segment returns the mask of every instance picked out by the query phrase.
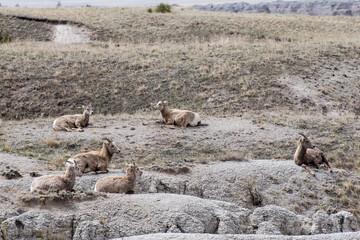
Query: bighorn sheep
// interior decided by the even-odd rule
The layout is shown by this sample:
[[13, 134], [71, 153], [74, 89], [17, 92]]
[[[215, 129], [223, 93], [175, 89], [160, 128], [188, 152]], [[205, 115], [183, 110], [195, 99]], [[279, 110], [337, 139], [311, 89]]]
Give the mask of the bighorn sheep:
[[318, 169], [320, 164], [325, 163], [327, 166], [330, 172], [332, 172], [332, 168], [331, 168], [327, 159], [324, 153], [319, 149], [314, 146], [311, 142], [304, 134], [300, 133], [301, 137], [298, 142], [298, 146], [294, 156], [294, 160], [296, 164], [306, 169], [311, 175], [315, 176], [315, 174], [309, 167], [310, 164], [316, 165], [314, 166]]
[[52, 175], [42, 176], [37, 178], [33, 180], [30, 190], [32, 192], [36, 190], [56, 190], [60, 191], [63, 190], [72, 191], [75, 183], [75, 180], [76, 176], [81, 176], [82, 174], [79, 169], [76, 163], [76, 162], [68, 160], [66, 165], [67, 167], [65, 174], [62, 176], [56, 175]]
[[84, 173], [106, 173], [108, 172], [107, 168], [111, 160], [114, 153], [120, 152], [120, 150], [115, 144], [112, 139], [106, 138], [102, 138], [108, 142], [104, 142], [101, 151], [93, 151], [85, 153], [81, 153], [76, 155], [68, 160], [76, 162], [79, 167], [80, 171]]
[[90, 103], [89, 105], [85, 106], [83, 105], [82, 107], [84, 110], [83, 114], [67, 115], [62, 116], [56, 119], [55, 120], [53, 124], [53, 129], [56, 131], [73, 131], [82, 132], [84, 127], [88, 126], [89, 122], [90, 115], [94, 114], [93, 113], [93, 109]]
[[134, 193], [134, 188], [136, 180], [136, 177], [140, 177], [142, 175], [142, 171], [137, 167], [135, 163], [133, 163], [128, 165], [126, 173], [126, 176], [122, 177], [108, 177], [102, 178], [98, 180], [95, 186], [94, 191], [98, 192], [119, 193], [125, 193], [129, 194]]
[[201, 124], [201, 120], [199, 114], [197, 113], [186, 110], [173, 109], [169, 109], [168, 106], [168, 102], [166, 101], [159, 101], [154, 107], [154, 109], [159, 110], [160, 110], [161, 113], [163, 118], [163, 123], [170, 125], [173, 125], [183, 127], [191, 126], [193, 127], [197, 126]]

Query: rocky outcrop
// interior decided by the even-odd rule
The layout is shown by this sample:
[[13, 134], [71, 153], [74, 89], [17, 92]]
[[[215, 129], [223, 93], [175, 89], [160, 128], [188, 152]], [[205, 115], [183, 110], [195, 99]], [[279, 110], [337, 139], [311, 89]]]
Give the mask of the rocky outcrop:
[[[191, 172], [186, 174], [172, 175], [149, 171], [145, 171], [138, 183], [136, 187], [136, 192], [145, 193], [169, 193], [190, 195], [202, 198], [220, 200], [234, 203], [238, 205], [251, 209], [258, 206], [273, 205], [277, 205], [302, 215], [309, 216], [313, 215], [320, 203], [323, 207], [331, 207], [332, 203], [335, 199], [331, 198], [343, 188], [343, 181], [347, 179], [352, 181], [354, 185], [360, 184], [360, 177], [343, 170], [335, 169], [333, 173], [329, 173], [326, 169], [316, 169], [316, 178], [312, 177], [302, 168], [298, 166], [292, 161], [253, 160], [245, 162], [224, 162], [201, 165], [197, 165], [191, 168]], [[79, 181], [90, 182], [89, 179], [84, 178]], [[261, 200], [254, 201], [254, 197]], [[344, 210], [340, 208], [339, 211]]]
[[[226, 240], [230, 239], [235, 240], [261, 240], [265, 239], [274, 240], [330, 240], [328, 239], [335, 240], [350, 240], [359, 239], [360, 235], [360, 231], [355, 233], [337, 234], [318, 235], [308, 236], [285, 236], [263, 235], [224, 235], [202, 234], [177, 234], [161, 233], [129, 237], [123, 238], [120, 240], [169, 240], [167, 239], [178, 240]], [[117, 239], [115, 240], [119, 240], [121, 239]]]
[[303, 233], [304, 225], [309, 224], [312, 234], [323, 233], [331, 233], [337, 231], [355, 231], [359, 229], [356, 219], [351, 213], [345, 212], [329, 215], [322, 211], [318, 211], [308, 223], [300, 221], [306, 217], [297, 215], [281, 207], [273, 205], [257, 208], [253, 211], [238, 206], [234, 204], [221, 201], [202, 199], [190, 196], [171, 194], [139, 194], [131, 195], [109, 194], [108, 198], [101, 198], [94, 201], [74, 202], [66, 205], [52, 204], [49, 208], [45, 205], [41, 206], [41, 210], [33, 209], [3, 221], [0, 226], [4, 239], [72, 239], [76, 240], [87, 239], [107, 239], [155, 233], [207, 233], [222, 236], [227, 234], [288, 235], [298, 235]]
[[68, 214], [66, 208], [59, 207], [53, 212], [54, 204], [48, 209], [32, 210], [6, 220], [1, 223], [0, 227], [7, 239], [86, 239], [104, 239], [160, 232], [191, 233], [234, 234], [249, 233], [253, 232], [248, 220], [250, 210], [225, 202], [202, 199], [190, 196], [180, 196], [172, 194], [150, 194], [128, 195], [110, 194], [109, 198], [96, 201], [73, 203], [71, 207], [73, 214]]
[[[317, 211], [319, 207], [331, 205], [330, 197], [343, 186], [343, 179], [355, 185], [359, 184], [359, 176], [346, 171], [337, 169], [331, 174], [325, 169], [316, 170], [316, 178], [312, 177], [303, 169], [297, 166], [291, 161], [256, 160], [239, 162], [222, 162], [190, 166], [190, 171], [184, 174], [168, 174], [146, 170], [137, 184], [133, 195], [113, 194], [95, 194], [91, 191], [96, 181], [105, 175], [86, 175], [76, 180], [76, 193], [53, 192], [48, 194], [27, 193], [33, 178], [25, 173], [23, 178], [10, 180], [0, 179], [2, 191], [0, 191], [0, 230], [3, 239], [107, 239], [158, 233], [165, 233], [165, 235], [148, 235], [153, 236], [173, 236], [177, 239], [205, 239], [204, 235], [211, 237], [206, 239], [229, 239], [225, 236], [234, 236], [234, 239], [248, 239], [264, 239], [264, 233], [267, 239], [285, 239], [281, 235], [294, 235], [324, 234], [337, 232], [358, 231], [359, 225], [354, 215], [344, 211], [329, 215], [323, 210]], [[105, 176], [120, 176], [125, 173], [120, 170], [112, 170]], [[253, 205], [255, 196], [261, 200], [259, 206]], [[332, 235], [326, 239], [338, 239]], [[354, 234], [345, 234], [343, 239]], [[316, 236], [308, 239], [323, 239]], [[191, 233], [199, 233], [194, 235], [186, 235]], [[321, 203], [316, 201], [321, 198]], [[339, 206], [336, 210], [342, 210]]]
[[328, 16], [345, 15], [347, 16], [360, 15], [360, 1], [351, 1], [347, 2], [335, 1], [329, 1], [326, 0], [322, 1], [303, 2], [297, 1], [279, 1], [267, 3], [250, 4], [245, 2], [233, 3], [219, 4], [197, 5], [193, 6], [199, 10], [212, 11], [232, 12], [251, 13], [266, 13], [289, 14], [316, 15], [317, 16]]

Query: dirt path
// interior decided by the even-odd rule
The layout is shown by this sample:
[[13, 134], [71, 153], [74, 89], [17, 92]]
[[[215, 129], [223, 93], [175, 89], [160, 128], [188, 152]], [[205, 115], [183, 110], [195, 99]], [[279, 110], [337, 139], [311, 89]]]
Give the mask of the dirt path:
[[54, 28], [53, 33], [54, 37], [53, 41], [57, 43], [85, 43], [90, 42], [90, 31], [84, 27], [79, 27], [72, 25], [65, 25], [59, 24], [61, 25], [55, 25]]

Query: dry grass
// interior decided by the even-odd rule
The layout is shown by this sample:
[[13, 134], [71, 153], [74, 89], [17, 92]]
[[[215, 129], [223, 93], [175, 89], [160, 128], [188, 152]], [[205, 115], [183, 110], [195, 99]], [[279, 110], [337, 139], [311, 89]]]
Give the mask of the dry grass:
[[48, 137], [45, 141], [46, 145], [48, 145], [50, 147], [59, 147], [60, 144], [58, 140], [49, 138]]
[[0, 13], [8, 15], [28, 16], [32, 17], [53, 19], [60, 20], [69, 20], [82, 23], [89, 27], [95, 31], [94, 38], [100, 40], [130, 43], [152, 43], [177, 42], [184, 43], [196, 41], [206, 42], [213, 37], [217, 38], [220, 36], [244, 36], [250, 39], [273, 39], [289, 41], [307, 40], [316, 39], [332, 39], [346, 36], [346, 38], [358, 36], [358, 32], [360, 21], [358, 17], [316, 17], [296, 15], [240, 14], [207, 12], [188, 8], [184, 9], [180, 8], [173, 8], [172, 13], [168, 14], [154, 13], [149, 15], [146, 8], [59, 8], [55, 9], [17, 8], [1, 8]]

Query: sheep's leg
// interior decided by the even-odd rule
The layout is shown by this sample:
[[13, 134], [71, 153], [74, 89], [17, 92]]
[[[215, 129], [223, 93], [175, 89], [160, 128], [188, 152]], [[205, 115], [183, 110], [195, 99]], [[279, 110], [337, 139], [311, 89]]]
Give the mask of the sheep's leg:
[[314, 164], [317, 169], [321, 168], [320, 167], [318, 163], [318, 162], [315, 161]]
[[102, 170], [100, 171], [95, 171], [95, 175], [96, 174], [108, 173], [110, 171], [106, 170]]
[[83, 173], [83, 175], [92, 175], [90, 174], [95, 175], [97, 174], [97, 171], [91, 171]]
[[315, 176], [315, 174], [307, 165], [303, 164], [300, 166], [304, 168], [313, 176]]
[[71, 132], [83, 132], [84, 130], [83, 129], [73, 128], [68, 127], [64, 127], [66, 131]]
[[329, 163], [327, 159], [324, 154], [322, 154], [322, 158], [324, 162], [327, 166], [330, 173], [331, 172], [332, 174], [332, 168], [331, 168]]

